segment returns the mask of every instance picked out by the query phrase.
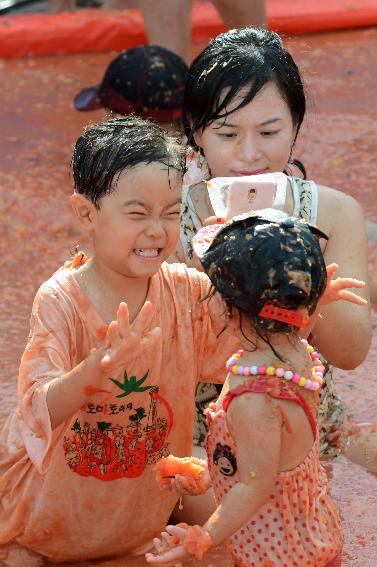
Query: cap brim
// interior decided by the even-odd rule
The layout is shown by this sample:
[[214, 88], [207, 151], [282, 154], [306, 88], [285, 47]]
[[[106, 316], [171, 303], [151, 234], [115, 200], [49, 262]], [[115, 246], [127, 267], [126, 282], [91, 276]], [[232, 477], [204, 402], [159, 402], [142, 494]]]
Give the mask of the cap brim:
[[288, 217], [287, 213], [279, 210], [271, 209], [264, 209], [260, 211], [250, 211], [234, 217], [225, 223], [219, 224], [214, 224], [203, 227], [198, 232], [192, 239], [192, 245], [194, 253], [199, 259], [201, 259], [212, 243], [216, 235], [223, 229], [234, 223], [245, 220], [249, 218], [255, 218], [264, 219], [269, 222], [283, 219], [283, 218]]
[[193, 237], [191, 242], [194, 254], [200, 259], [201, 259], [212, 243], [215, 237], [222, 228], [227, 225], [221, 224], [213, 224], [204, 227], [198, 231], [198, 233]]
[[102, 103], [98, 96], [98, 89], [97, 85], [92, 87], [88, 87], [80, 91], [76, 96], [74, 100], [74, 106], [76, 110], [81, 111], [90, 111], [99, 109], [103, 107]]

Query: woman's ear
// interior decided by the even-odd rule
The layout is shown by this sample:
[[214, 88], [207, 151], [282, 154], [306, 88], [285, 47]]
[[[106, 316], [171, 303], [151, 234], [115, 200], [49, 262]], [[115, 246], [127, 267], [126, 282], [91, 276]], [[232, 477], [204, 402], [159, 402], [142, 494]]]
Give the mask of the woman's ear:
[[195, 143], [195, 145], [202, 149], [202, 132], [200, 131], [196, 131], [193, 135], [193, 139]]
[[83, 195], [77, 193], [71, 194], [71, 203], [73, 211], [76, 217], [79, 221], [82, 227], [87, 230], [91, 230], [92, 228], [93, 216], [96, 210], [94, 204]]
[[[193, 135], [192, 137], [195, 144], [197, 146], [200, 148], [202, 148], [202, 144], [201, 146], [202, 140], [202, 131], [200, 130], [196, 130]], [[193, 124], [192, 120], [189, 120], [190, 131], [191, 130], [192, 132]]]

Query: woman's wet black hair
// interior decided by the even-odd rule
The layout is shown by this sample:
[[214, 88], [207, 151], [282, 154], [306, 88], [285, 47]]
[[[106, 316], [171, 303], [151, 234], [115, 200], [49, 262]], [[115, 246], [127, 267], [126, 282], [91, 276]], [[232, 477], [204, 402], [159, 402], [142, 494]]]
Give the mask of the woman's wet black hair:
[[140, 117], [131, 115], [126, 117], [110, 119], [104, 122], [89, 125], [78, 139], [74, 147], [71, 164], [75, 191], [84, 195], [99, 209], [101, 197], [112, 193], [116, 188], [116, 183], [120, 175], [124, 171], [141, 164], [159, 163], [165, 166], [168, 170], [173, 169], [183, 175], [186, 167], [186, 149], [158, 125]]
[[294, 329], [291, 324], [258, 315], [266, 304], [294, 311], [307, 307], [309, 314], [313, 313], [320, 298], [326, 288], [327, 276], [325, 261], [318, 241], [319, 237], [328, 238], [321, 231], [300, 219], [288, 217], [282, 220], [270, 220], [264, 216], [254, 215], [228, 223], [216, 235], [208, 249], [201, 258], [201, 262], [216, 291], [221, 295], [231, 311], [234, 307], [240, 312], [242, 329], [242, 320], [246, 318], [251, 322], [258, 335], [263, 338], [275, 333], [291, 333]]
[[[279, 35], [268, 30], [251, 27], [231, 30], [217, 36], [197, 57], [191, 65], [185, 91], [182, 116], [183, 124], [188, 143], [195, 146], [194, 135], [197, 131], [201, 131], [215, 120], [221, 119], [248, 104], [269, 81], [274, 81], [290, 110], [297, 136], [305, 114], [306, 104], [304, 89], [299, 70], [291, 55], [284, 47]], [[250, 87], [239, 104], [230, 111], [226, 109], [244, 87]], [[306, 172], [300, 168], [301, 163], [294, 163], [304, 173]]]

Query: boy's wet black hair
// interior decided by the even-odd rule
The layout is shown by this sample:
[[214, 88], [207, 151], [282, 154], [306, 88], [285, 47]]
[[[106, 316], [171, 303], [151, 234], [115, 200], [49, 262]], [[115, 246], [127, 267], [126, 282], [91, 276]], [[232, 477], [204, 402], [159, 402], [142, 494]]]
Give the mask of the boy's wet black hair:
[[[306, 104], [304, 89], [299, 70], [291, 55], [284, 47], [279, 35], [268, 30], [256, 28], [242, 28], [231, 30], [219, 35], [198, 55], [191, 65], [185, 91], [182, 118], [185, 131], [189, 144], [195, 145], [194, 134], [202, 130], [216, 120], [222, 119], [248, 104], [269, 81], [275, 82], [283, 98], [289, 107], [297, 136], [305, 114]], [[247, 93], [231, 111], [226, 109], [246, 86]], [[305, 170], [299, 161], [297, 165], [305, 175]]]
[[216, 291], [220, 293], [228, 306], [236, 308], [250, 320], [258, 333], [292, 333], [293, 327], [286, 323], [258, 316], [264, 305], [269, 304], [292, 310], [307, 308], [310, 315], [314, 311], [318, 302], [326, 287], [327, 277], [326, 268], [318, 237], [327, 238], [325, 234], [300, 219], [289, 217], [283, 220], [271, 220], [261, 215], [253, 215], [230, 223], [220, 230], [207, 250], [201, 258], [201, 262]]
[[173, 169], [183, 175], [185, 171], [185, 148], [158, 125], [147, 120], [132, 115], [122, 118], [111, 119], [101, 123], [91, 124], [78, 139], [74, 147], [71, 165], [75, 191], [86, 196], [99, 209], [101, 198], [115, 190], [119, 175], [124, 171], [141, 164], [159, 163], [165, 166], [168, 170]]

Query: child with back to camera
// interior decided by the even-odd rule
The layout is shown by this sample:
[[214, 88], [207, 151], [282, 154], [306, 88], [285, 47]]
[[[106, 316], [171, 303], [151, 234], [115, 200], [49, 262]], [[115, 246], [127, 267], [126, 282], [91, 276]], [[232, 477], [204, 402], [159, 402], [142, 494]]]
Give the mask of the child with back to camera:
[[[276, 219], [267, 210], [255, 215], [238, 217], [220, 229], [201, 258], [202, 264], [213, 285], [226, 304], [226, 327], [239, 338], [242, 348], [228, 360], [226, 367], [229, 373], [219, 398], [207, 409], [208, 433], [206, 441], [208, 468], [218, 507], [203, 526], [168, 526], [161, 540], [155, 540], [157, 554], [147, 554], [148, 562], [158, 565], [172, 565], [194, 554], [200, 558], [209, 547], [228, 541], [235, 567], [291, 567], [295, 566], [334, 567], [340, 565], [343, 537], [338, 513], [329, 493], [328, 480], [319, 460], [318, 408], [324, 368], [313, 348], [299, 336], [299, 331], [307, 326], [326, 288], [326, 269], [318, 238], [326, 235], [305, 222], [294, 218]], [[206, 484], [206, 469], [196, 479], [181, 475], [171, 480], [171, 486], [182, 493], [200, 493]]]

